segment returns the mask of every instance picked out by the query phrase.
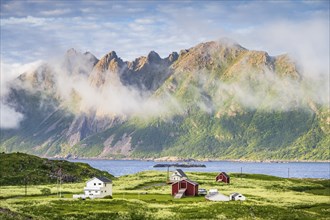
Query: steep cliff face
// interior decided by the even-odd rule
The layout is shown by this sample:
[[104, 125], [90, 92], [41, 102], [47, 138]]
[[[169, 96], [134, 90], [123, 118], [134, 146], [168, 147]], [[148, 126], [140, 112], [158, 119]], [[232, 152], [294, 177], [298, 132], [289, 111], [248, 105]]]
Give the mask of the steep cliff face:
[[191, 48], [171, 53], [167, 58], [162, 58], [154, 51], [133, 61], [123, 61], [113, 50], [99, 60], [89, 52], [83, 54], [71, 49], [66, 54], [63, 62], [58, 66], [46, 63], [20, 76], [14, 85], [6, 102], [24, 115], [24, 119], [18, 129], [1, 129], [1, 150], [9, 152], [18, 150], [35, 154], [51, 156], [58, 155], [62, 156], [69, 155], [83, 157], [141, 157], [174, 156], [202, 158], [244, 159], [315, 159], [326, 160], [330, 159], [328, 148], [330, 144], [330, 111], [327, 105], [318, 101], [312, 85], [301, 75], [297, 66], [287, 55], [271, 56], [266, 52], [248, 50], [237, 44], [228, 42], [205, 42]]

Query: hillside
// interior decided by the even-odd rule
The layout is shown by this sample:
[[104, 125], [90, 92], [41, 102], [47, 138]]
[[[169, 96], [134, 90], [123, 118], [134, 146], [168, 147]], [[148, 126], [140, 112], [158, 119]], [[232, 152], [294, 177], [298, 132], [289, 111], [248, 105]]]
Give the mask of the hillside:
[[162, 58], [154, 51], [133, 61], [124, 61], [113, 51], [98, 59], [90, 53], [79, 53], [73, 49], [69, 50], [60, 66], [48, 62], [33, 70], [22, 74], [13, 84], [5, 103], [24, 115], [19, 127], [14, 129], [1, 129], [1, 151], [8, 152], [20, 151], [43, 156], [116, 158], [129, 157], [145, 158], [167, 156], [221, 159], [245, 159], [330, 160], [330, 111], [323, 88], [326, 79], [311, 79], [302, 74], [303, 70], [287, 55], [271, 56], [265, 52], [249, 50], [237, 44], [219, 41], [202, 43], [191, 48], [171, 53], [167, 58]]
[[35, 156], [22, 153], [0, 153], [0, 186], [9, 185], [25, 185], [25, 183], [29, 184], [53, 184], [57, 182], [59, 177], [63, 183], [68, 183], [81, 182], [89, 178], [96, 176], [104, 176], [113, 180], [114, 176], [107, 172], [98, 170], [85, 163], [74, 163], [63, 160], [51, 160]]

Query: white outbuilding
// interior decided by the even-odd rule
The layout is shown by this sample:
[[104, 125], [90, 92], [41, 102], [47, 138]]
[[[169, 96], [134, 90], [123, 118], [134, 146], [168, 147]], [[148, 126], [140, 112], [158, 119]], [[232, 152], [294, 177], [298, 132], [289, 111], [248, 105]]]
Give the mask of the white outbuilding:
[[235, 200], [235, 201], [239, 200], [242, 201], [246, 200], [246, 197], [239, 193], [232, 193], [229, 198], [231, 199], [229, 200]]
[[104, 177], [94, 177], [86, 182], [86, 187], [84, 187], [84, 193], [86, 194], [77, 195], [73, 195], [73, 198], [92, 198], [90, 199], [98, 198], [102, 198], [106, 196], [112, 196], [112, 181]]

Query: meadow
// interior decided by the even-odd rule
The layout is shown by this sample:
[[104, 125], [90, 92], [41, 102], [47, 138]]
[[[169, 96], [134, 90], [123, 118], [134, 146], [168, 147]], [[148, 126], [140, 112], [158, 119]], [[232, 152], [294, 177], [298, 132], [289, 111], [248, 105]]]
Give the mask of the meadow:
[[[208, 201], [202, 196], [180, 198], [175, 200], [170, 194], [171, 190], [170, 185], [165, 184], [166, 172], [156, 171], [146, 171], [135, 174], [123, 176], [113, 180], [113, 199], [80, 200], [72, 198], [72, 194], [83, 193], [84, 182], [80, 183], [62, 184], [61, 191], [63, 196], [59, 198], [57, 184], [47, 185], [28, 185], [26, 197], [24, 186], [1, 186], [0, 197], [0, 219], [169, 219], [173, 218], [178, 219], [329, 219], [330, 213], [330, 180], [310, 179], [292, 179], [256, 174], [239, 174], [231, 173], [231, 184], [215, 183], [214, 178], [217, 173], [195, 172], [186, 172], [189, 178], [199, 183], [201, 188], [211, 189], [215, 188], [225, 195], [235, 192], [239, 192], [246, 196], [247, 201], [214, 202]], [[45, 188], [50, 188], [51, 195], [45, 195], [40, 191]]]

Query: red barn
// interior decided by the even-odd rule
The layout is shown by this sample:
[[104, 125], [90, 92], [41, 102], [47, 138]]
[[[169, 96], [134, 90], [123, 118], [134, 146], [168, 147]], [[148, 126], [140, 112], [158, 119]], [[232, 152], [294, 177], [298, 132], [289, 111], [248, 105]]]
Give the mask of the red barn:
[[186, 196], [194, 196], [198, 195], [198, 183], [195, 182], [188, 179], [183, 179], [172, 184], [172, 196], [175, 196], [175, 198], [180, 198], [185, 195]]
[[219, 182], [223, 182], [228, 184], [230, 183], [230, 179], [229, 175], [228, 175], [224, 172], [219, 173], [216, 177], [216, 181]]

